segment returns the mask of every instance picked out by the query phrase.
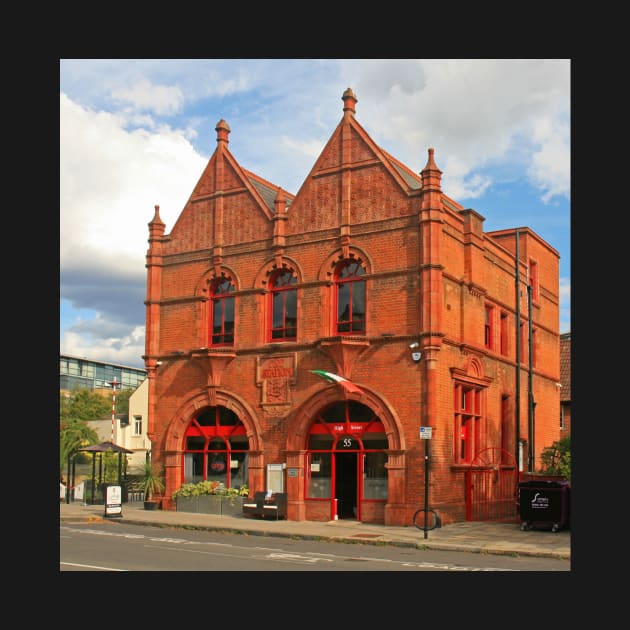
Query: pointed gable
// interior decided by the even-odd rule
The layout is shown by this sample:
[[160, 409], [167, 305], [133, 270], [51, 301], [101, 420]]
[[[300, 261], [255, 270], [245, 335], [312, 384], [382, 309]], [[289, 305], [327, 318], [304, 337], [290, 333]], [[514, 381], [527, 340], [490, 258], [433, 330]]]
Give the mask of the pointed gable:
[[344, 114], [297, 194], [291, 208], [287, 233], [335, 228], [342, 225], [363, 224], [369, 221], [381, 221], [412, 214], [411, 199], [422, 186], [420, 177], [379, 147], [355, 118], [355, 105], [358, 99], [349, 87], [342, 97], [344, 104]]
[[[224, 120], [217, 122], [217, 146], [169, 235], [166, 253], [176, 253], [204, 249], [225, 244], [243, 243], [271, 236], [273, 229], [274, 201], [280, 188], [241, 167], [228, 148], [230, 128]], [[292, 194], [287, 195], [287, 206], [293, 198]]]

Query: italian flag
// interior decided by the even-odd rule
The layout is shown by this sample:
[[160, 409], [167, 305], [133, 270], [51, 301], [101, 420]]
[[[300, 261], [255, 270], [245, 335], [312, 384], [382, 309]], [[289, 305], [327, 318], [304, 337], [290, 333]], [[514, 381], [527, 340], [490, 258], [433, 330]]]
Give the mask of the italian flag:
[[321, 377], [330, 382], [336, 383], [342, 386], [346, 392], [352, 393], [363, 394], [363, 390], [349, 380], [342, 377], [336, 374], [321, 370], [309, 370], [313, 373]]

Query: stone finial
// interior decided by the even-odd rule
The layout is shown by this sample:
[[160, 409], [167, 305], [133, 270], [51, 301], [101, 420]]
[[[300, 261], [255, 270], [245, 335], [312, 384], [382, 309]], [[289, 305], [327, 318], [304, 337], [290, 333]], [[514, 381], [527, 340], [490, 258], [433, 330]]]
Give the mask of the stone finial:
[[277, 213], [285, 212], [287, 211], [286, 204], [286, 196], [283, 191], [281, 187], [279, 187], [274, 201], [275, 208]]
[[356, 109], [355, 111], [355, 106], [358, 101], [356, 95], [349, 86], [344, 92], [342, 98], [344, 102], [344, 106], [343, 111], [352, 113], [354, 116]]
[[228, 137], [231, 130], [227, 122], [223, 118], [216, 124], [215, 130], [217, 133], [217, 142], [222, 142], [229, 143]]
[[161, 219], [159, 212], [160, 205], [155, 205], [154, 208], [154, 216], [150, 224], [160, 224], [165, 225]]
[[437, 166], [434, 159], [434, 155], [435, 151], [434, 148], [428, 148], [428, 160], [423, 170], [424, 171], [429, 170], [433, 170], [437, 171], [441, 173], [440, 169]]

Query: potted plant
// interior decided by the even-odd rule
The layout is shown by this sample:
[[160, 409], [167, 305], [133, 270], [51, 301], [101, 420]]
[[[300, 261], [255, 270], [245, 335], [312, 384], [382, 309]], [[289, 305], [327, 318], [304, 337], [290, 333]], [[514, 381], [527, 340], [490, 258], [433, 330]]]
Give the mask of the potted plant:
[[217, 481], [204, 480], [196, 483], [185, 483], [171, 495], [176, 503], [176, 511], [188, 511], [198, 513], [240, 515], [242, 508], [242, 497], [247, 497], [249, 492], [247, 485], [243, 485], [238, 488], [226, 488], [224, 484]]
[[160, 502], [154, 499], [154, 494], [160, 494], [165, 491], [165, 486], [162, 475], [157, 472], [156, 471], [151, 462], [145, 462], [141, 479], [141, 486], [144, 492], [144, 509], [151, 510], [157, 509]]

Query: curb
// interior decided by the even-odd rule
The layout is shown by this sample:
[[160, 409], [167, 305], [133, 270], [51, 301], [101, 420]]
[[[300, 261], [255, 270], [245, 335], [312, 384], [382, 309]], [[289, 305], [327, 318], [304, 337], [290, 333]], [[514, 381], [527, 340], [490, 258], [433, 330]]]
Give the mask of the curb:
[[522, 556], [554, 558], [564, 560], [571, 560], [570, 552], [547, 551], [522, 549], [518, 550], [471, 544], [467, 545], [463, 544], [424, 540], [420, 542], [393, 540], [383, 535], [378, 539], [360, 539], [343, 536], [331, 536], [312, 534], [291, 533], [268, 530], [226, 527], [211, 525], [204, 525], [169, 523], [157, 523], [153, 521], [134, 518], [130, 519], [123, 517], [109, 518], [92, 515], [83, 516], [60, 516], [60, 522], [69, 523], [102, 523], [106, 521], [134, 525], [172, 529], [207, 531], [252, 536], [261, 536], [331, 542], [343, 542], [349, 544], [359, 544], [375, 546], [393, 546], [397, 547], [473, 553], [510, 556]]

